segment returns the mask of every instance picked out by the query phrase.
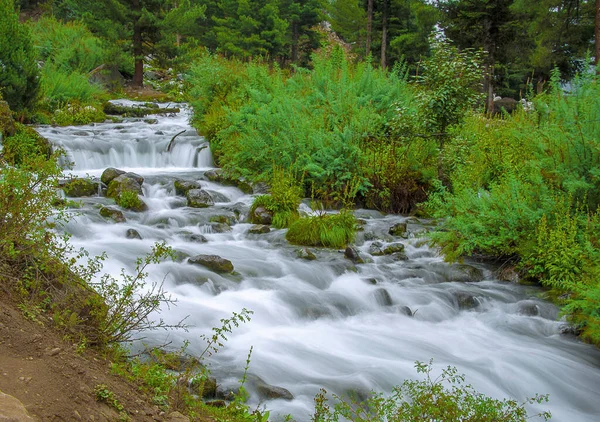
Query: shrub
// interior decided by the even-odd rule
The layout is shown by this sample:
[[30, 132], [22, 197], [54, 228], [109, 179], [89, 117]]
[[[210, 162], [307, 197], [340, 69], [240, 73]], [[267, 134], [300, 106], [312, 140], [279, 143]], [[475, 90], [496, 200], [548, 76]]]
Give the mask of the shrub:
[[13, 0], [0, 0], [0, 93], [7, 102], [12, 110], [16, 112], [21, 112], [25, 110], [32, 110], [37, 102], [39, 89], [39, 73], [35, 55], [28, 28], [19, 23], [19, 17]]
[[332, 410], [329, 406], [323, 390], [315, 397], [315, 412], [311, 421], [318, 422], [335, 422], [343, 420], [349, 420], [357, 422], [376, 422], [380, 421], [401, 422], [425, 421], [464, 422], [524, 422], [534, 417], [548, 420], [552, 415], [547, 411], [529, 417], [525, 404], [548, 402], [548, 396], [537, 395], [520, 403], [512, 399], [496, 400], [478, 392], [471, 385], [465, 385], [465, 376], [458, 373], [457, 369], [449, 366], [436, 378], [432, 378], [432, 360], [428, 364], [419, 362], [415, 364], [418, 373], [426, 375], [423, 381], [407, 380], [393, 389], [392, 394], [388, 397], [375, 393], [363, 403], [351, 403], [338, 398]]
[[288, 174], [281, 168], [274, 168], [271, 183], [270, 194], [256, 197], [250, 209], [251, 222], [256, 223], [261, 223], [254, 218], [255, 210], [259, 207], [263, 207], [273, 213], [272, 225], [277, 228], [282, 228], [289, 227], [291, 223], [299, 217], [298, 208], [301, 198], [302, 190], [292, 175]]
[[136, 192], [130, 191], [122, 191], [119, 195], [116, 201], [118, 205], [124, 208], [133, 210], [134, 211], [142, 211], [146, 209], [145, 203], [141, 200]]
[[291, 243], [299, 245], [312, 246], [321, 246], [333, 248], [343, 248], [354, 240], [356, 229], [356, 221], [352, 213], [346, 210], [342, 210], [339, 214], [330, 214], [322, 213], [312, 216], [304, 217], [297, 220], [290, 226], [285, 238]]

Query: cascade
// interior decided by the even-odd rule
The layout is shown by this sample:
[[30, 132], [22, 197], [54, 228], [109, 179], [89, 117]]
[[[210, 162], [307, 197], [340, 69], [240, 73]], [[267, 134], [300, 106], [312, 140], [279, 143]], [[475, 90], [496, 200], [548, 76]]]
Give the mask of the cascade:
[[[322, 387], [335, 394], [387, 392], [407, 378], [418, 378], [413, 363], [433, 359], [436, 372], [449, 365], [456, 367], [478, 391], [498, 398], [511, 397], [520, 401], [537, 393], [550, 395], [550, 403], [531, 407], [531, 411], [550, 409], [556, 421], [597, 421], [600, 414], [600, 351], [560, 332], [565, 327], [553, 305], [538, 298], [539, 289], [496, 280], [492, 267], [478, 263], [448, 264], [418, 236], [432, 227], [430, 222], [365, 210], [357, 210], [357, 216], [367, 221], [356, 242], [359, 252], [373, 261], [355, 266], [337, 250], [315, 249], [316, 261], [299, 259], [296, 248], [286, 243], [283, 229], [264, 234], [248, 234], [251, 225], [242, 220], [225, 231], [210, 220], [218, 215], [235, 221], [247, 211], [253, 198], [234, 188], [205, 180], [204, 173], [214, 167], [206, 141], [188, 125], [189, 112], [185, 107], [175, 116], [157, 116], [155, 121], [131, 118], [122, 122], [63, 128], [39, 127], [39, 132], [67, 152], [74, 165], [69, 174], [99, 176], [107, 166], [137, 172], [145, 178], [143, 188], [148, 210], [141, 213], [124, 211], [127, 222], [114, 224], [98, 214], [98, 204], [111, 204], [112, 200], [102, 197], [83, 198], [81, 207], [66, 226], [75, 247], [85, 247], [92, 255], [109, 254], [103, 270], [118, 278], [121, 268], [133, 270], [136, 258], [145, 254], [156, 241], [165, 241], [183, 257], [205, 254], [218, 255], [234, 263], [236, 274], [226, 276], [187, 262], [186, 258], [149, 267], [149, 282], [164, 282], [165, 287], [178, 301], [178, 306], [163, 310], [160, 317], [173, 324], [188, 315], [189, 332], [151, 332], [145, 341], [157, 344], [190, 342], [189, 352], [199, 354], [205, 347], [199, 336], [220, 325], [219, 320], [245, 308], [253, 311], [252, 321], [236, 328], [222, 350], [209, 359], [209, 366], [223, 387], [235, 387], [242, 374], [249, 347], [254, 346], [249, 372], [271, 384], [288, 389], [295, 398], [263, 401], [275, 419], [291, 413], [297, 421], [310, 421], [314, 397]], [[218, 194], [215, 206], [203, 209], [188, 208], [185, 199], [174, 194], [173, 180], [191, 180]], [[407, 259], [391, 256], [370, 256], [376, 242], [404, 244]], [[398, 222], [407, 222], [408, 238], [391, 237], [389, 228]], [[136, 229], [142, 239], [127, 239], [127, 229]], [[250, 406], [260, 403], [256, 392], [251, 390]], [[169, 149], [171, 137], [183, 131]], [[208, 242], [198, 242], [202, 235]]]

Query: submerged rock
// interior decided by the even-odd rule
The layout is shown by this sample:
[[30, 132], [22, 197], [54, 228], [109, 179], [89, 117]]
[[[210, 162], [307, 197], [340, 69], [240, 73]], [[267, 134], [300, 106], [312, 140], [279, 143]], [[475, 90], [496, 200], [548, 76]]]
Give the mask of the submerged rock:
[[392, 306], [393, 304], [392, 298], [387, 290], [383, 288], [380, 288], [376, 290], [375, 289], [374, 296], [378, 304], [382, 306]]
[[126, 220], [126, 219], [121, 211], [117, 209], [110, 207], [102, 207], [100, 210], [100, 214], [102, 217], [109, 218], [119, 223], [127, 221]]
[[365, 262], [363, 258], [361, 257], [359, 252], [356, 248], [348, 246], [345, 250], [344, 255], [345, 257], [351, 261], [356, 264], [361, 264]]
[[405, 249], [404, 245], [400, 243], [393, 243], [386, 246], [381, 241], [376, 241], [371, 244], [369, 249], [369, 253], [374, 256], [378, 256], [389, 255], [397, 253], [403, 253]]
[[259, 377], [255, 375], [249, 375], [248, 380], [250, 387], [255, 389], [258, 394], [260, 399], [266, 400], [281, 399], [288, 400], [292, 400], [295, 398], [290, 391], [282, 387], [271, 385], [267, 383]]
[[468, 310], [476, 308], [479, 304], [479, 302], [474, 295], [466, 292], [454, 292], [453, 295], [455, 299], [460, 310]]
[[207, 191], [200, 189], [189, 189], [186, 194], [187, 200], [187, 206], [195, 208], [206, 208], [215, 204], [211, 196]]
[[298, 258], [311, 261], [312, 260], [316, 260], [317, 258], [316, 256], [310, 249], [306, 248], [300, 248], [296, 250], [296, 254]]
[[264, 234], [269, 233], [271, 229], [270, 228], [268, 225], [255, 225], [251, 227], [248, 232], [250, 234]]
[[192, 264], [201, 265], [206, 267], [217, 273], [231, 273], [235, 270], [232, 262], [217, 255], [206, 255], [202, 254], [189, 258], [188, 262]]
[[406, 236], [407, 228], [407, 223], [405, 222], [401, 222], [403, 223], [398, 223], [393, 226], [389, 229], [389, 234], [395, 236], [399, 236], [404, 237]]
[[538, 305], [533, 301], [529, 300], [524, 300], [526, 301], [522, 301], [517, 304], [517, 310], [518, 314], [526, 316], [536, 316], [540, 315], [540, 309]]
[[142, 238], [138, 231], [130, 228], [130, 229], [127, 230], [126, 234], [126, 238], [129, 239], [142, 239]]

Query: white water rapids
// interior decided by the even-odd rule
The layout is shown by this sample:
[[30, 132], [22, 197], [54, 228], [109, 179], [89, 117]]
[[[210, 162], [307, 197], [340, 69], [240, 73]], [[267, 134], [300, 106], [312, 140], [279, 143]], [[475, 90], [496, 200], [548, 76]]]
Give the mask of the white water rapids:
[[[263, 378], [267, 383], [288, 389], [295, 397], [292, 401], [280, 399], [264, 402], [274, 420], [291, 413], [296, 421], [309, 421], [313, 411], [313, 398], [321, 387], [340, 395], [353, 391], [364, 393], [374, 390], [386, 393], [406, 378], [418, 378], [413, 362], [434, 360], [434, 373], [449, 365], [456, 367], [478, 391], [499, 398], [511, 397], [520, 401], [537, 393], [551, 395], [549, 404], [530, 406], [530, 411], [551, 410], [554, 422], [600, 421], [600, 351], [560, 332], [555, 306], [537, 299], [538, 289], [494, 280], [490, 269], [476, 263], [485, 280], [477, 282], [464, 282], [469, 267], [448, 264], [414, 235], [427, 225], [409, 219], [408, 230], [412, 234], [408, 239], [390, 238], [388, 229], [406, 217], [359, 210], [357, 216], [367, 221], [356, 245], [366, 257], [374, 238], [405, 243], [408, 261], [397, 261], [385, 256], [373, 258], [373, 263], [354, 265], [338, 251], [314, 249], [319, 260], [305, 261], [296, 256], [295, 248], [284, 241], [285, 230], [274, 230], [267, 234], [248, 234], [251, 225], [242, 220], [228, 232], [215, 234], [208, 218], [220, 214], [235, 218], [237, 211], [246, 212], [253, 198], [236, 189], [203, 180], [203, 173], [213, 165], [205, 140], [188, 125], [189, 112], [185, 109], [175, 116], [149, 116], [152, 120], [126, 119], [122, 122], [63, 128], [41, 127], [37, 131], [67, 151], [76, 175], [98, 176], [109, 166], [144, 175], [144, 198], [150, 209], [144, 213], [124, 212], [127, 222], [117, 224], [100, 217], [97, 204], [113, 204], [112, 200], [102, 197], [82, 198], [83, 206], [66, 228], [75, 247], [84, 247], [92, 254], [108, 253], [104, 271], [118, 277], [122, 267], [133, 271], [136, 258], [146, 254], [154, 243], [162, 240], [185, 255], [215, 254], [232, 261], [237, 275], [221, 275], [183, 260], [152, 265], [148, 281], [165, 282], [165, 287], [178, 301], [178, 306], [163, 310], [161, 316], [171, 323], [188, 316], [189, 332], [150, 332], [148, 342], [155, 343], [190, 341], [188, 352], [199, 353], [206, 346], [199, 336], [220, 325], [219, 320], [245, 308], [253, 311], [252, 321], [236, 328], [222, 350], [208, 360], [212, 372], [222, 385], [234, 385], [241, 377], [250, 345], [254, 347], [249, 372]], [[174, 179], [199, 181], [204, 188], [224, 194], [227, 200], [207, 209], [188, 208], [184, 198], [175, 196]], [[139, 232], [143, 240], [126, 238], [125, 233], [131, 227]], [[200, 244], [190, 240], [191, 234], [203, 234], [209, 242]], [[166, 149], [173, 135], [185, 130], [174, 142], [169, 153]], [[409, 307], [415, 316], [408, 316], [403, 307]], [[249, 404], [259, 404], [255, 394]]]

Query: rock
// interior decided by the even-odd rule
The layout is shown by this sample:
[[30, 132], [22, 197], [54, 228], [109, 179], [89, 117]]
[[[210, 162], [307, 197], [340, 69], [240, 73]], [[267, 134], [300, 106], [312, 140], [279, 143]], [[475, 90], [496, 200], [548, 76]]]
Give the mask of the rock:
[[114, 168], [108, 168], [102, 173], [101, 177], [101, 181], [108, 186], [112, 180], [113, 180], [119, 176], [126, 173], [127, 172]]
[[232, 229], [228, 224], [212, 222], [208, 224], [212, 232], [213, 233], [225, 233], [231, 231]]
[[244, 193], [247, 194], [253, 194], [254, 192], [254, 190], [251, 184], [243, 180], [239, 180], [236, 186], [239, 189]]
[[317, 258], [316, 256], [310, 249], [306, 248], [300, 248], [296, 250], [296, 254], [298, 258], [306, 260], [316, 260]]
[[396, 252], [391, 255], [394, 260], [397, 261], [406, 261], [408, 260], [408, 256], [403, 252]]
[[472, 294], [465, 292], [454, 292], [453, 295], [457, 302], [459, 310], [467, 310], [476, 308], [479, 304], [479, 302]]
[[208, 192], [204, 190], [200, 189], [189, 189], [186, 195], [187, 199], [187, 206], [195, 208], [206, 208], [214, 205], [214, 201]]
[[191, 181], [175, 180], [174, 182], [174, 186], [176, 194], [177, 195], [182, 196], [186, 196], [189, 190], [194, 189], [201, 189], [201, 185], [197, 182]]
[[164, 135], [164, 132], [160, 130], [159, 130], [155, 132], [155, 135]]
[[504, 112], [511, 113], [516, 109], [519, 102], [512, 98], [506, 97], [502, 98], [494, 99], [493, 104], [494, 102], [493, 115], [497, 115]]
[[451, 270], [449, 276], [449, 281], [474, 282], [478, 282], [484, 280], [484, 274], [480, 269], [470, 265], [466, 264], [456, 264], [451, 266]]
[[159, 123], [157, 119], [144, 119], [143, 121], [147, 124], [151, 124], [151, 125]]
[[48, 352], [48, 356], [54, 356], [58, 355], [61, 351], [62, 349], [57, 347], [52, 349]]
[[369, 249], [369, 253], [374, 256], [378, 256], [389, 255], [397, 253], [403, 253], [405, 248], [404, 244], [398, 243], [393, 243], [386, 246], [380, 241], [376, 241], [371, 244]]
[[255, 194], [259, 195], [266, 194], [268, 193], [270, 189], [269, 185], [263, 182], [258, 182], [253, 185], [252, 189], [252, 193]]
[[496, 276], [498, 280], [503, 281], [515, 283], [519, 283], [520, 279], [519, 273], [517, 272], [515, 267], [511, 265], [503, 266], [496, 271]]
[[207, 243], [208, 241], [205, 236], [204, 236], [200, 234], [191, 234], [188, 238], [191, 242], [202, 243]]
[[248, 232], [250, 234], [262, 234], [269, 233], [270, 231], [270, 227], [267, 225], [255, 225], [251, 227]]
[[518, 314], [526, 316], [538, 316], [540, 313], [540, 309], [538, 305], [533, 301], [529, 300], [524, 300], [526, 301], [522, 301], [518, 302], [517, 306], [517, 310]]
[[19, 400], [14, 397], [4, 393], [0, 391], [0, 421], [15, 422], [22, 422], [35, 421], [28, 413], [25, 407]]
[[142, 238], [138, 231], [130, 228], [130, 229], [127, 230], [126, 234], [126, 238], [129, 239], [142, 239]]
[[143, 194], [141, 186], [143, 182], [143, 178], [137, 174], [131, 173], [125, 173], [118, 176], [111, 181], [108, 185], [107, 197], [118, 199], [121, 193], [127, 191], [134, 192], [140, 195]]
[[109, 218], [113, 219], [114, 221], [119, 223], [124, 221], [125, 223], [126, 219], [121, 211], [117, 209], [110, 207], [102, 207], [100, 210], [100, 214], [102, 217]]
[[99, 66], [93, 70], [88, 74], [88, 80], [92, 83], [101, 85], [109, 90], [113, 90], [122, 86], [125, 84], [125, 79], [116, 66], [111, 66], [104, 64]]
[[167, 422], [190, 422], [190, 418], [186, 416], [177, 411], [169, 413], [165, 420]]
[[351, 260], [353, 263], [357, 264], [361, 264], [365, 262], [363, 258], [360, 256], [359, 252], [356, 248], [348, 246], [345, 250], [344, 255], [347, 259]]
[[293, 400], [294, 397], [290, 391], [284, 388], [268, 384], [258, 376], [252, 375], [247, 377], [250, 385], [255, 388], [260, 398], [264, 400], [280, 399], [289, 400]]
[[261, 206], [259, 206], [251, 213], [250, 217], [250, 221], [256, 224], [268, 225], [272, 224], [273, 213], [265, 208]]
[[377, 302], [378, 303], [382, 306], [392, 306], [393, 302], [389, 293], [386, 289], [382, 288], [380, 288], [376, 290], [375, 289], [374, 296]]
[[231, 261], [228, 260], [216, 255], [206, 255], [202, 254], [189, 258], [188, 262], [192, 264], [202, 265], [210, 269], [215, 272], [220, 273], [231, 273], [234, 271], [234, 267]]
[[86, 197], [93, 196], [97, 195], [98, 191], [98, 183], [86, 178], [74, 178], [66, 181], [62, 184], [62, 188], [65, 193], [66, 197]]
[[209, 218], [209, 222], [219, 223], [222, 224], [226, 224], [230, 226], [235, 224], [235, 220], [232, 216], [222, 215], [214, 215], [216, 216], [212, 216]]
[[230, 202], [230, 199], [225, 195], [219, 192], [211, 190], [207, 190], [207, 191], [213, 199], [214, 202]]
[[76, 136], [85, 137], [89, 136], [89, 133], [85, 131], [79, 130], [71, 133], [71, 135]]
[[398, 223], [393, 226], [389, 229], [389, 234], [394, 236], [398, 236], [405, 237], [407, 229], [407, 223], [403, 222], [402, 223]]
[[413, 317], [414, 315], [414, 314], [411, 309], [407, 306], [403, 306], [399, 308], [399, 311], [404, 314], [410, 317]]
[[220, 181], [222, 177], [219, 171], [215, 170], [209, 170], [204, 173], [204, 177], [208, 180], [212, 182], [220, 182]]
[[227, 402], [224, 400], [210, 400], [212, 401], [207, 401], [205, 404], [208, 406], [220, 408], [224, 408], [227, 406]]

